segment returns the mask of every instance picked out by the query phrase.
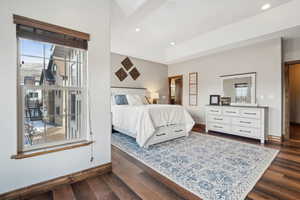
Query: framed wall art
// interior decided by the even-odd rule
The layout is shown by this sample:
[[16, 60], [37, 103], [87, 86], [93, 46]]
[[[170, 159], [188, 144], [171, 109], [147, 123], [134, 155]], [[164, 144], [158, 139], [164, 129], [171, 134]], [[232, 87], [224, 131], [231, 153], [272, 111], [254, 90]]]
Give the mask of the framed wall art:
[[193, 73], [189, 73], [189, 105], [192, 106], [197, 106], [198, 94], [198, 73], [196, 72], [191, 72]]

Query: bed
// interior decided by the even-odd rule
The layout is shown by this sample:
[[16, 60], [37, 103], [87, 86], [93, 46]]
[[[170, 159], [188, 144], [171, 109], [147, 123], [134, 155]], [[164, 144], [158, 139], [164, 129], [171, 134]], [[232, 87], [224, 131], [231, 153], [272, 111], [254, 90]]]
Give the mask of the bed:
[[[135, 138], [139, 146], [147, 148], [152, 145], [188, 135], [195, 123], [191, 116], [183, 106], [178, 105], [156, 104], [147, 104], [146, 100], [141, 103], [134, 103], [130, 102], [124, 105], [117, 105], [113, 102], [111, 107], [112, 115], [112, 121], [113, 129], [121, 133]], [[125, 95], [128, 99], [138, 95], [142, 97], [148, 96], [146, 88], [126, 88], [114, 87], [112, 90], [112, 102], [116, 96]]]

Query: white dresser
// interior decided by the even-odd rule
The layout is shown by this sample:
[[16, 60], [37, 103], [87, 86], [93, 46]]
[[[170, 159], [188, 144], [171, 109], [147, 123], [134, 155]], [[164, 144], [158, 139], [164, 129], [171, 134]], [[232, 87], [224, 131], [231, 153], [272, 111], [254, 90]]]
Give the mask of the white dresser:
[[267, 137], [268, 127], [268, 122], [267, 118], [268, 114], [268, 107], [260, 107], [226, 106], [210, 106], [209, 104], [206, 108], [206, 131], [213, 131], [235, 135], [251, 138], [258, 139], [263, 143], [264, 143]]

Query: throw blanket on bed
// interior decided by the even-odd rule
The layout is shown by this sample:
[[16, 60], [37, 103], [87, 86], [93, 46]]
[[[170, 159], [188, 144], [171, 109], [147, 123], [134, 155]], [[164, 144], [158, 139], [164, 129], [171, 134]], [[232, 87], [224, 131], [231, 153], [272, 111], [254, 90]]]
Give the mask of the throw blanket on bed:
[[155, 132], [156, 128], [163, 126], [169, 125], [180, 124], [184, 124], [186, 132], [190, 132], [193, 127], [195, 123], [190, 115], [183, 106], [175, 105], [147, 105], [129, 106], [112, 106], [112, 121], [114, 126], [135, 134], [137, 143], [141, 146], [144, 146], [148, 140], [152, 137]]

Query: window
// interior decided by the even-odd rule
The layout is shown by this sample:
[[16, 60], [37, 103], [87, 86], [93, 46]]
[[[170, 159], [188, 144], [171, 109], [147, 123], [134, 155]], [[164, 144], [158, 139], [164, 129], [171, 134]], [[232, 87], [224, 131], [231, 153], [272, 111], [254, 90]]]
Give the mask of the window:
[[[85, 107], [87, 100], [86, 82], [87, 66], [87, 43], [83, 42], [85, 48], [80, 48], [80, 43], [63, 42], [71, 45], [62, 45], [60, 40], [56, 41], [61, 35], [45, 31], [38, 31], [38, 29], [17, 24], [18, 54], [18, 120], [19, 140], [18, 151], [21, 152], [77, 142], [83, 141], [87, 140], [87, 116]], [[29, 33], [24, 34], [24, 30], [28, 31]], [[67, 38], [64, 34], [62, 38]], [[56, 37], [54, 40], [52, 34]]]
[[233, 86], [235, 86], [236, 94], [235, 101], [239, 103], [243, 103], [247, 102], [247, 98], [249, 95], [248, 96], [249, 88], [248, 83], [237, 83]]
[[81, 108], [84, 100], [86, 69], [85, 65], [86, 61], [86, 51], [78, 49], [47, 43], [20, 38], [18, 38], [19, 48], [19, 63], [21, 63], [18, 69], [19, 73], [19, 98], [22, 99], [20, 113], [23, 117], [21, 130], [23, 139], [22, 146], [23, 150], [36, 148], [51, 144], [64, 143], [81, 140], [85, 138], [83, 124], [85, 120], [84, 113]]

